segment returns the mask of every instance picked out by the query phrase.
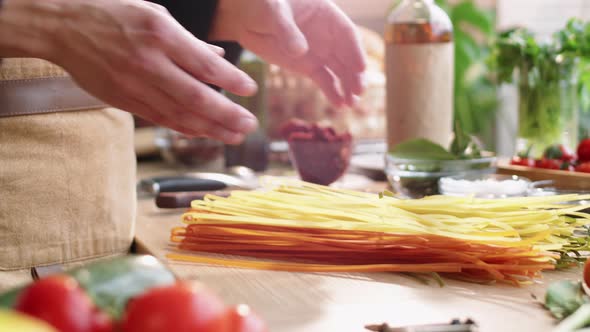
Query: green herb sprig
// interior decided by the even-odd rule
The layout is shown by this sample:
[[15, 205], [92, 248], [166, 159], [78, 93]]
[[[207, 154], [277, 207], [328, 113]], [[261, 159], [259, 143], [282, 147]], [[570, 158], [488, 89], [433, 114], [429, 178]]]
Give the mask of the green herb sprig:
[[558, 31], [547, 41], [538, 41], [532, 32], [524, 28], [511, 29], [498, 34], [490, 62], [495, 70], [499, 83], [512, 83], [514, 79], [514, 74], [517, 69], [527, 69], [526, 85], [533, 86], [558, 81], [563, 78], [562, 71], [572, 66], [581, 58], [590, 59], [590, 23], [586, 23], [578, 19], [571, 19], [562, 30]]
[[[571, 19], [562, 30], [555, 33], [551, 38], [541, 41], [529, 30], [522, 28], [511, 29], [498, 34], [490, 60], [490, 66], [494, 71], [498, 83], [511, 83], [518, 77], [519, 99], [519, 137], [529, 139], [541, 147], [560, 142], [564, 131], [574, 130], [570, 126], [579, 108], [578, 102], [583, 107], [590, 107], [590, 75], [581, 68], [588, 68], [587, 63], [590, 59], [590, 24], [577, 19]], [[573, 135], [569, 144], [577, 144]]]

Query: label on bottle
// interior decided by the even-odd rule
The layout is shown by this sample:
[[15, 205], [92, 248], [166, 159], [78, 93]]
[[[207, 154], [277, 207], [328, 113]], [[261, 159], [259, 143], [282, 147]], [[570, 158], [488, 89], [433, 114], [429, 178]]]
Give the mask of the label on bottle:
[[454, 77], [454, 46], [452, 42], [444, 43], [410, 44], [387, 44], [386, 49], [387, 100], [386, 114], [388, 143], [390, 147], [409, 139], [420, 138], [426, 138], [447, 148], [452, 138]]

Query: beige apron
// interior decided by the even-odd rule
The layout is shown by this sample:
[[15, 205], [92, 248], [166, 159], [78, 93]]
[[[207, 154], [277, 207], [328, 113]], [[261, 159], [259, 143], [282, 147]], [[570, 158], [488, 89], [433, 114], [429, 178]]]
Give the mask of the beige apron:
[[[24, 281], [31, 267], [75, 262], [128, 252], [133, 237], [136, 205], [135, 186], [135, 159], [133, 147], [133, 121], [130, 114], [113, 108], [99, 108], [92, 104], [75, 111], [57, 112], [49, 107], [44, 114], [0, 117], [0, 271], [15, 271], [11, 272], [0, 272], [0, 289]], [[4, 59], [0, 64], [0, 82], [7, 86], [18, 81], [43, 84], [47, 77], [67, 77], [66, 73], [60, 68], [38, 59]], [[43, 94], [37, 93], [26, 98], [35, 98]], [[15, 96], [12, 91], [5, 101]], [[0, 108], [4, 107], [0, 92]], [[12, 99], [11, 108], [16, 103]], [[28, 107], [25, 102], [22, 107]]]

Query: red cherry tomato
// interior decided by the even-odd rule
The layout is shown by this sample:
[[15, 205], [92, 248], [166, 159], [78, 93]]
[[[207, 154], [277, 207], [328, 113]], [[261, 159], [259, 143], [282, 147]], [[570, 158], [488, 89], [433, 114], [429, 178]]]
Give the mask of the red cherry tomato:
[[181, 283], [169, 286], [154, 288], [135, 298], [129, 302], [121, 324], [122, 332], [163, 332], [167, 331], [182, 332], [228, 332], [228, 323], [224, 316], [225, 306], [219, 298], [203, 287]]
[[531, 158], [522, 157], [518, 156], [516, 156], [512, 158], [510, 164], [513, 165], [521, 166], [534, 167], [535, 165], [535, 160]]
[[92, 325], [93, 323], [91, 331], [94, 332], [114, 332], [115, 330], [115, 325], [111, 318], [107, 315], [104, 313], [97, 310], [94, 315]]
[[[16, 302], [15, 309], [20, 312], [27, 314], [47, 322], [56, 328], [61, 332], [110, 332], [106, 327], [112, 326], [108, 317], [100, 315], [89, 297], [79, 286], [76, 280], [68, 276], [51, 276], [35, 282], [23, 290]], [[100, 317], [102, 323], [96, 319]], [[103, 329], [96, 329], [102, 325]]]
[[542, 158], [544, 159], [536, 160], [535, 163], [535, 167], [537, 168], [548, 169], [557, 170], [561, 169], [561, 162], [558, 160], [552, 159], [548, 159]]
[[578, 146], [577, 151], [578, 159], [582, 162], [590, 161], [590, 138], [582, 140]]
[[225, 314], [230, 327], [229, 331], [234, 332], [268, 332], [267, 324], [246, 305], [239, 305], [228, 308]]
[[579, 172], [590, 173], [590, 162], [584, 162], [586, 163], [582, 163], [575, 167], [575, 171]]

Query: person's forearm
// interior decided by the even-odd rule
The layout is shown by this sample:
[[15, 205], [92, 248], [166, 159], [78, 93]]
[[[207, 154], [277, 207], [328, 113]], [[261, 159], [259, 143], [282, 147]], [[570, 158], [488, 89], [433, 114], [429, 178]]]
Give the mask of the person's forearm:
[[18, 0], [4, 0], [0, 9], [0, 57], [30, 57], [49, 58], [52, 47], [51, 37], [55, 28], [55, 18], [58, 17], [61, 10], [61, 6], [58, 1]]

